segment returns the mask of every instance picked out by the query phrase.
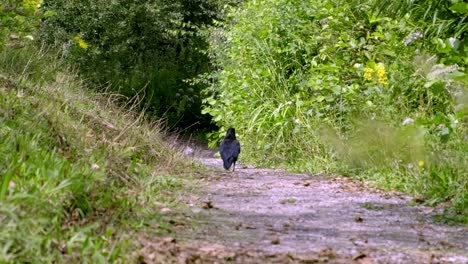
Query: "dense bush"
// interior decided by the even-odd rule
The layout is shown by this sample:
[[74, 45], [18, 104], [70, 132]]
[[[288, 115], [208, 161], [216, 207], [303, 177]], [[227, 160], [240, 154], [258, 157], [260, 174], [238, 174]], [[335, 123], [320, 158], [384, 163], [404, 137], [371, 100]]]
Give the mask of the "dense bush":
[[118, 91], [128, 96], [139, 94], [145, 97], [144, 105], [148, 111], [168, 118], [171, 124], [186, 126], [196, 122], [205, 123], [210, 120], [200, 114], [201, 100], [199, 94], [201, 85], [190, 85], [186, 80], [206, 71], [209, 67], [207, 55], [203, 53], [207, 46], [206, 41], [198, 33], [200, 28], [210, 23], [216, 15], [217, 5], [209, 1], [189, 1], [185, 0], [171, 1], [164, 0], [150, 1], [135, 0], [129, 1], [65, 1], [45, 0], [43, 8], [55, 14], [45, 21], [42, 33], [43, 39], [61, 49], [73, 65], [77, 65], [82, 75], [88, 79], [103, 86], [109, 86], [111, 91]]
[[[446, 30], [437, 34], [425, 30], [429, 25], [419, 16], [390, 14], [375, 1], [271, 1], [248, 1], [240, 8], [232, 10], [229, 22], [212, 30], [211, 53], [218, 70], [209, 76], [215, 80], [207, 91], [205, 113], [209, 113], [221, 128], [220, 137], [229, 125], [238, 128], [245, 149], [243, 157], [252, 161], [278, 164], [299, 170], [339, 172], [374, 178], [390, 187], [421, 194], [435, 202], [453, 199], [458, 211], [468, 214], [466, 152], [466, 69], [467, 64], [465, 38], [466, 26], [457, 27], [455, 31], [448, 24]], [[466, 12], [459, 14], [451, 5], [446, 9], [459, 17], [466, 17]]]
[[5, 0], [0, 5], [0, 52], [6, 46], [18, 48], [24, 47], [25, 45], [30, 44], [33, 39], [34, 41], [34, 35], [40, 25], [40, 19], [51, 14], [48, 13], [43, 13], [38, 9], [42, 1], [40, 0]]

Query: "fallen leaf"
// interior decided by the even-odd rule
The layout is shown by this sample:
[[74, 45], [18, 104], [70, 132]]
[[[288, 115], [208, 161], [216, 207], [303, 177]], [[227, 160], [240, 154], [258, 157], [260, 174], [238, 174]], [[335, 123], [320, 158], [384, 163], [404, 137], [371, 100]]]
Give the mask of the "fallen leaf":
[[271, 244], [276, 245], [280, 244], [280, 240], [279, 237], [276, 236], [271, 239]]
[[425, 199], [422, 197], [416, 197], [413, 199], [413, 203], [414, 202], [418, 204], [421, 204], [425, 202]]
[[286, 199], [279, 202], [282, 204], [294, 204], [298, 201], [296, 199], [290, 198], [291, 199]]
[[356, 216], [354, 220], [356, 221], [354, 222], [363, 222], [363, 218], [359, 216], [358, 216], [357, 217]]
[[113, 124], [106, 122], [103, 124], [109, 129], [116, 129], [116, 128]]
[[174, 226], [179, 227], [185, 226], [186, 225], [182, 222], [171, 219], [170, 221], [169, 219], [169, 223]]
[[160, 212], [162, 215], [166, 215], [172, 213], [172, 210], [168, 208], [162, 208], [160, 211]]
[[360, 253], [356, 255], [353, 257], [353, 260], [357, 261], [356, 260], [362, 259], [366, 257], [367, 257], [367, 255], [363, 253]]
[[210, 209], [214, 208], [213, 204], [211, 200], [207, 200], [209, 201], [204, 201], [202, 205], [202, 208], [206, 209]]
[[163, 242], [170, 243], [176, 243], [176, 239], [172, 237], [166, 237], [162, 239]]

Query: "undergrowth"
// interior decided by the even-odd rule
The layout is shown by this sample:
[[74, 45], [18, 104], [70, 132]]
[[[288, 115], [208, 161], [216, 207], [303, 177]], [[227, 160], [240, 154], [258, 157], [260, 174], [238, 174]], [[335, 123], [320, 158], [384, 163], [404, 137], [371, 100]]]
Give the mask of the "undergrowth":
[[[401, 1], [281, 1], [247, 1], [240, 7], [231, 9], [226, 23], [219, 23], [212, 30], [210, 52], [216, 70], [204, 78], [210, 85], [206, 91], [204, 113], [211, 115], [221, 130], [210, 135], [212, 144], [219, 143], [228, 127], [235, 127], [243, 147], [242, 159], [259, 164], [315, 173], [341, 174], [372, 181], [386, 189], [394, 189], [420, 196], [429, 205], [447, 205], [446, 217], [468, 222], [467, 110], [468, 86], [466, 30], [466, 3], [456, 2], [434, 6], [430, 0], [416, 3]], [[391, 12], [385, 7], [402, 9]]]
[[0, 54], [0, 161], [0, 263], [45, 263], [58, 262], [87, 263], [128, 262], [132, 260], [133, 233], [144, 228], [154, 233], [163, 233], [171, 230], [167, 222], [159, 213], [161, 204], [169, 207], [176, 206], [180, 192], [189, 181], [188, 173], [193, 164], [183, 159], [174, 148], [163, 141], [164, 133], [157, 122], [150, 122], [133, 110], [139, 102], [138, 98], [131, 100], [125, 108], [116, 106], [121, 97], [114, 95], [93, 93], [86, 89], [80, 79], [66, 70], [59, 60], [43, 51], [28, 47], [21, 49], [4, 49]]

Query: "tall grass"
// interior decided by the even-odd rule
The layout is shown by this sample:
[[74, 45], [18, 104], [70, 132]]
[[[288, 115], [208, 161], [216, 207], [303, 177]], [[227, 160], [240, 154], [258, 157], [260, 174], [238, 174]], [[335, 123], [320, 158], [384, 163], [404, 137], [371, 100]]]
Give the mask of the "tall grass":
[[468, 26], [467, 22], [468, 16], [465, 10], [465, 5], [466, 3], [454, 1], [435, 0], [421, 1], [395, 0], [380, 0], [375, 1], [374, 8], [378, 11], [396, 18], [400, 18], [406, 16], [411, 16], [413, 20], [418, 20], [422, 22], [422, 28], [426, 36], [430, 37], [439, 36], [439, 37], [452, 36], [457, 38], [462, 37], [464, 33], [468, 31]]
[[0, 53], [0, 173], [0, 262], [19, 263], [40, 263], [59, 262], [100, 263], [115, 262], [126, 263], [131, 260], [132, 239], [131, 234], [146, 227], [155, 227], [151, 232], [165, 232], [170, 228], [159, 213], [158, 203], [163, 203], [167, 206], [174, 206], [179, 192], [189, 177], [179, 177], [189, 173], [192, 163], [180, 157], [177, 151], [163, 141], [164, 133], [157, 122], [150, 122], [134, 110], [117, 107], [115, 101], [118, 97], [90, 92], [76, 76], [68, 71], [55, 56], [48, 56], [46, 51], [27, 47], [19, 50], [6, 49]]

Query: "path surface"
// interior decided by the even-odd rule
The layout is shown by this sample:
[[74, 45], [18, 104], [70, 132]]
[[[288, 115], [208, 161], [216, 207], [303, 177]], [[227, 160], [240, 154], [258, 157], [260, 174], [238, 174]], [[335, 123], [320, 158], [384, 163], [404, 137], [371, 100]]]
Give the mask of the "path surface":
[[[292, 174], [281, 171], [239, 166], [235, 173], [223, 171], [220, 159], [213, 159], [211, 154], [205, 153], [198, 158], [204, 164], [212, 168], [213, 172], [205, 194], [193, 203], [192, 210], [197, 227], [189, 232], [185, 238], [191, 241], [205, 241], [200, 244], [192, 243], [191, 258], [195, 254], [201, 262], [189, 262], [186, 257], [178, 262], [193, 263], [222, 263], [226, 262], [243, 263], [376, 263], [468, 263], [468, 228], [440, 225], [433, 222], [434, 208], [410, 205], [411, 198], [397, 193], [382, 192], [368, 187], [364, 184], [343, 178], [337, 178]], [[209, 261], [206, 255], [212, 256]]]

